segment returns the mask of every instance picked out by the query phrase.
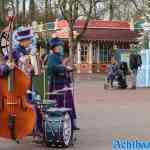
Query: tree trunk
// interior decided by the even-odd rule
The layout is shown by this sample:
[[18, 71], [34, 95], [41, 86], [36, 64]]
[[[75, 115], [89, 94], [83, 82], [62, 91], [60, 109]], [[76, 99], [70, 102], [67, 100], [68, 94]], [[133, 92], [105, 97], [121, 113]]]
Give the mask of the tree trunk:
[[49, 9], [52, 10], [52, 0], [49, 0]]
[[96, 4], [97, 4], [95, 0], [94, 0], [93, 4], [94, 14], [94, 18], [97, 18], [97, 11]]
[[22, 16], [23, 20], [23, 24], [25, 24], [26, 16], [26, 0], [23, 0], [23, 18]]
[[48, 0], [45, 0], [45, 22], [49, 21], [48, 20]]
[[1, 18], [4, 23], [5, 21], [5, 14], [6, 16], [5, 11], [5, 0], [1, 0], [1, 4], [2, 2], [1, 6], [1, 10], [2, 10], [1, 14]]
[[35, 16], [35, 0], [30, 0], [30, 4], [29, 9], [30, 7], [29, 14], [30, 18], [30, 22], [31, 24], [33, 20], [34, 22]]
[[16, 24], [18, 24], [19, 18], [19, 0], [16, 0]]
[[114, 18], [114, 13], [113, 0], [110, 0], [109, 9], [109, 20], [113, 20]]

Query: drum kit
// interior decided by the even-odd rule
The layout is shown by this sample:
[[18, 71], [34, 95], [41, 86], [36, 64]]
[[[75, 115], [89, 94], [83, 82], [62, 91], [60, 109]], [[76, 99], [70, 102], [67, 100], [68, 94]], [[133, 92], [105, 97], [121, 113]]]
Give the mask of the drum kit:
[[[37, 100], [35, 100], [36, 105], [38, 106], [43, 114], [43, 124], [42, 122], [43, 128], [43, 143], [44, 143], [49, 147], [68, 147], [72, 145], [76, 139], [74, 136], [74, 134], [72, 126], [72, 120], [70, 116], [71, 109], [70, 108], [66, 108], [65, 103], [65, 93], [64, 96], [64, 107], [60, 108], [58, 108], [55, 100], [46, 99], [46, 97], [50, 97], [48, 96], [53, 95], [64, 94], [62, 93], [68, 90], [72, 90], [72, 88], [65, 88], [60, 90], [56, 90], [52, 92], [47, 92], [47, 91], [46, 87], [45, 87], [43, 99]], [[43, 79], [42, 81], [44, 82], [43, 85], [46, 86], [45, 80], [44, 80], [46, 77], [45, 68], [44, 70]], [[37, 81], [37, 78], [36, 79]]]
[[[33, 89], [36, 89], [36, 91], [40, 91], [41, 86], [44, 90], [42, 95], [37, 95], [35, 99], [33, 97], [34, 104], [39, 108], [42, 113], [43, 118], [42, 121], [43, 130], [42, 137], [42, 143], [44, 143], [49, 147], [68, 147], [73, 144], [73, 141], [75, 141], [72, 125], [72, 120], [70, 116], [71, 109], [70, 108], [66, 108], [65, 94], [64, 93], [69, 90], [73, 90], [72, 86], [71, 88], [66, 87], [60, 90], [56, 90], [51, 92], [48, 92], [47, 77], [47, 67], [43, 66], [41, 63], [39, 55], [30, 55], [26, 58], [22, 58], [26, 65], [28, 59], [30, 59], [30, 62], [33, 67], [34, 73], [33, 77], [32, 78], [32, 85]], [[60, 95], [60, 94], [64, 96], [64, 107], [62, 108], [58, 108], [55, 100], [50, 100], [48, 97], [51, 95]], [[41, 83], [42, 84], [37, 84], [37, 83]]]

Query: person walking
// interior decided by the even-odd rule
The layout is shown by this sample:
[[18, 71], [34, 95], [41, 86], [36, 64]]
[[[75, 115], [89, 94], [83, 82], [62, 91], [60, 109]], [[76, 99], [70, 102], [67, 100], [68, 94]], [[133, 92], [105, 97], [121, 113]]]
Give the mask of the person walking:
[[138, 54], [137, 50], [137, 46], [135, 45], [134, 44], [131, 50], [130, 59], [129, 57], [129, 62], [131, 73], [131, 80], [132, 84], [131, 89], [136, 89], [136, 84], [137, 72], [139, 68], [140, 66], [141, 68], [142, 62], [141, 56]]

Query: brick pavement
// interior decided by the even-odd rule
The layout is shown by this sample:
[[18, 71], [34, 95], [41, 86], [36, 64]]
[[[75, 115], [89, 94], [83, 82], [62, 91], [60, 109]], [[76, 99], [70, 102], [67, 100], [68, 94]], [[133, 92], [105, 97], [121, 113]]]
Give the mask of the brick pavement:
[[[98, 78], [94, 78], [91, 81], [90, 78], [83, 79], [81, 80], [78, 78], [76, 86], [77, 86], [76, 95], [76, 99], [77, 99], [76, 103], [78, 112], [79, 120], [79, 124], [81, 128], [81, 131], [77, 133], [78, 140], [73, 148], [68, 148], [68, 150], [74, 149], [81, 150], [111, 150], [111, 144], [113, 138], [127, 138], [132, 139], [136, 138], [143, 139], [150, 139], [150, 116], [149, 118], [150, 110], [150, 89], [124, 90], [103, 90], [103, 81]], [[10, 141], [0, 139], [0, 150], [47, 150], [53, 148], [41, 147], [43, 146], [33, 144], [31, 138], [26, 138], [18, 145]]]

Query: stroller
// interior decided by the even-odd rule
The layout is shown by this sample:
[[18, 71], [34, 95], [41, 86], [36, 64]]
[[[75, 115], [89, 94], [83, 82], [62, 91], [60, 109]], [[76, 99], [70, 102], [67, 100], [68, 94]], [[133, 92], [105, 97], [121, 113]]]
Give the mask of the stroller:
[[129, 72], [127, 63], [126, 62], [122, 62], [118, 64], [111, 64], [111, 65], [108, 70], [107, 79], [105, 80], [104, 89], [107, 89], [109, 86], [109, 82], [111, 87], [111, 88], [118, 87], [116, 88], [122, 89], [126, 89], [127, 87], [127, 81], [126, 76], [127, 76]]

